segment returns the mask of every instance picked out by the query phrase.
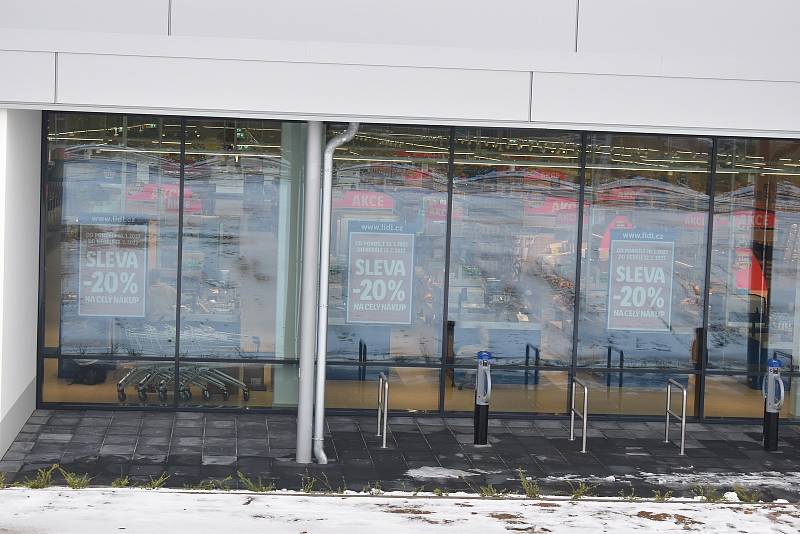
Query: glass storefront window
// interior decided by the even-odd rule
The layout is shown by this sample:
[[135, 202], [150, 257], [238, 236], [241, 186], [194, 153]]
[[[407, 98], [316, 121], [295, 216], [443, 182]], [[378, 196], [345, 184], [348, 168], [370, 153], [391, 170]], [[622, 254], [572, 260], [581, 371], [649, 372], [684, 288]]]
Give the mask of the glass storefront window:
[[[439, 365], [440, 361], [442, 332], [443, 285], [445, 268], [448, 166], [450, 128], [362, 125], [353, 141], [339, 148], [334, 156], [334, 169], [330, 255], [328, 353], [329, 361], [388, 361]], [[330, 137], [340, 132], [342, 128], [333, 125], [329, 132]]]
[[294, 323], [299, 287], [296, 272], [289, 267], [297, 264], [301, 230], [299, 212], [304, 142], [300, 125], [266, 121], [192, 120], [187, 123], [187, 140], [184, 195], [181, 302], [181, 341], [180, 354], [182, 358], [297, 358]]
[[[297, 398], [297, 371], [294, 365], [244, 365], [247, 361], [280, 360], [292, 364], [297, 358], [298, 261], [301, 236], [302, 165], [305, 151], [304, 126], [296, 123], [199, 119], [183, 122], [180, 118], [100, 114], [54, 113], [49, 115], [46, 182], [45, 273], [45, 310], [44, 335], [46, 356], [57, 357], [57, 363], [46, 361], [46, 402], [146, 404], [230, 406], [295, 406]], [[176, 341], [184, 361], [175, 372]], [[179, 301], [181, 324], [176, 334], [176, 312]], [[177, 279], [179, 265], [182, 272], [179, 296]], [[185, 152], [181, 161], [182, 138], [186, 136]], [[180, 182], [182, 164], [184, 175], [183, 191]], [[181, 214], [184, 232], [178, 232]], [[183, 195], [183, 214], [178, 213]]]
[[492, 365], [542, 365], [569, 366], [571, 362], [578, 204], [580, 135], [526, 130], [456, 129], [448, 317], [454, 335], [452, 359], [448, 364], [474, 362], [478, 351], [490, 350], [496, 358]]
[[[589, 388], [589, 410], [591, 414], [616, 414], [664, 416], [667, 380], [673, 379], [687, 388], [687, 402], [686, 413], [688, 418], [696, 414], [697, 375], [677, 375], [661, 373], [601, 372], [580, 371], [577, 377]], [[672, 411], [680, 415], [682, 393], [676, 388], [672, 390]], [[580, 408], [584, 393], [577, 387], [576, 407]]]
[[797, 287], [800, 273], [800, 142], [759, 139], [721, 139], [718, 148], [709, 306], [708, 367], [715, 369], [751, 371], [748, 383], [752, 389], [759, 391], [767, 358], [775, 356], [784, 363], [784, 371], [798, 367], [794, 355], [800, 354], [800, 332], [796, 327], [800, 314], [800, 292]]
[[[540, 414], [562, 414], [566, 412], [569, 384], [567, 372], [547, 370], [504, 369], [496, 366], [492, 371], [491, 411], [500, 412], [532, 412]], [[475, 369], [446, 369], [445, 374], [445, 408], [449, 411], [471, 412], [474, 408], [475, 396]]]
[[377, 405], [377, 381], [379, 373], [383, 373], [390, 381], [389, 408], [393, 410], [420, 411], [438, 411], [440, 372], [439, 368], [391, 367], [388, 361], [386, 366], [380, 365], [359, 366], [351, 365], [328, 365], [326, 372], [327, 379], [325, 401], [326, 408], [364, 409], [373, 410]]
[[711, 139], [702, 138], [640, 135], [596, 134], [590, 136], [586, 158], [586, 200], [583, 232], [578, 365], [588, 367], [693, 368], [700, 366], [703, 293], [708, 219]]
[[[705, 416], [709, 417], [764, 418], [764, 399], [761, 389], [752, 387], [752, 377], [745, 375], [707, 375], [705, 379], [705, 400], [704, 404]], [[786, 397], [780, 413], [781, 418], [797, 419], [800, 415], [800, 375], [789, 376], [782, 374]]]
[[[800, 334], [796, 326], [800, 301], [800, 141], [718, 138], [712, 163], [712, 138], [464, 127], [361, 125], [355, 139], [336, 150], [334, 158], [326, 405], [333, 409], [375, 409], [378, 372], [389, 376], [391, 410], [471, 412], [474, 404], [475, 354], [482, 349], [494, 352], [492, 412], [566, 414], [571, 366], [590, 387], [590, 413], [662, 416], [666, 382], [671, 377], [688, 386], [689, 416], [762, 417], [760, 386], [768, 357], [782, 361], [787, 394], [782, 417], [800, 417]], [[43, 179], [43, 256], [40, 399], [47, 404], [107, 404], [132, 407], [289, 408], [296, 406], [305, 124], [291, 122], [88, 113], [48, 112]], [[328, 126], [329, 138], [344, 130], [344, 124]], [[704, 331], [703, 303], [708, 303], [708, 331]], [[713, 162], [713, 218], [709, 214]]]

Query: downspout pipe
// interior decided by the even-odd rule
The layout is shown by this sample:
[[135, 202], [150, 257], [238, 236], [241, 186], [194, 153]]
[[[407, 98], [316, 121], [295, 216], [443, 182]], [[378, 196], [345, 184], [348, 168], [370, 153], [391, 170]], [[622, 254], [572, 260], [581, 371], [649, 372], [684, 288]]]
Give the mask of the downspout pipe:
[[320, 224], [319, 295], [318, 303], [316, 377], [313, 446], [314, 455], [319, 464], [327, 464], [328, 460], [324, 450], [324, 423], [325, 399], [327, 344], [328, 309], [328, 293], [330, 246], [332, 185], [333, 173], [333, 157], [336, 149], [352, 140], [358, 131], [359, 123], [350, 123], [345, 132], [336, 136], [328, 142], [324, 150], [323, 167], [322, 200]]
[[314, 364], [317, 334], [316, 326], [319, 248], [320, 208], [321, 179], [322, 173], [321, 149], [324, 139], [323, 134], [324, 130], [322, 122], [312, 121], [307, 125], [306, 156], [304, 174], [302, 263], [301, 278], [300, 328], [299, 351], [299, 384], [297, 416], [296, 461], [305, 464], [312, 463], [313, 414], [314, 406]]

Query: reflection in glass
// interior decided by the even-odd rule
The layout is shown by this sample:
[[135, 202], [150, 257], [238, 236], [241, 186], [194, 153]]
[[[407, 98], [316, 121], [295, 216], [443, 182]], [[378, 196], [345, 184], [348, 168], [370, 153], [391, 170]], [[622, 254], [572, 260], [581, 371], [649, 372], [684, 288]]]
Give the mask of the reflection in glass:
[[[334, 171], [330, 254], [328, 355], [329, 361], [365, 361], [385, 360], [439, 364], [441, 351], [443, 292], [447, 198], [448, 128], [362, 125], [353, 141], [339, 148], [334, 157]], [[329, 129], [329, 136], [339, 133], [342, 128], [335, 126]]]
[[[139, 385], [145, 371], [164, 370], [174, 375], [174, 361], [154, 360], [150, 361], [96, 360], [89, 366], [84, 359], [62, 358], [44, 358], [42, 382], [42, 401], [76, 404], [113, 404], [119, 406], [172, 406], [172, 391], [159, 392], [159, 379]], [[126, 377], [133, 378], [138, 369], [142, 371], [137, 380], [124, 381]]]
[[[494, 367], [491, 372], [492, 380], [491, 410], [499, 412], [531, 412], [543, 414], [563, 414], [566, 410], [568, 383], [568, 376], [566, 372], [505, 369]], [[445, 408], [450, 411], [473, 411], [475, 398], [475, 370], [455, 369], [446, 369], [445, 374]]]
[[297, 376], [297, 367], [293, 364], [266, 365], [262, 364], [212, 363], [184, 362], [180, 363], [180, 406], [261, 408], [266, 407], [289, 407], [297, 405], [297, 387], [287, 387], [287, 377]]
[[578, 135], [525, 130], [457, 129], [454, 174], [448, 320], [453, 327], [454, 344], [451, 364], [473, 362], [479, 350], [493, 351], [495, 365], [513, 364], [570, 365], [571, 358], [580, 139]]
[[388, 377], [390, 385], [389, 406], [390, 410], [427, 411], [438, 411], [440, 370], [436, 368], [395, 367], [375, 365], [364, 367], [345, 365], [328, 365], [326, 372], [326, 380], [325, 408], [367, 409], [371, 410], [377, 408], [377, 382], [379, 373], [383, 373]]
[[717, 166], [710, 297], [708, 349], [710, 368], [752, 371], [748, 384], [759, 392], [768, 357], [777, 356], [783, 363], [785, 371], [799, 363], [793, 358], [800, 348], [800, 333], [795, 325], [800, 317], [800, 292], [798, 288], [800, 271], [800, 142], [759, 139], [724, 139], [719, 142]]
[[43, 400], [54, 402], [118, 402], [116, 383], [129, 368], [123, 360], [145, 358], [174, 359], [175, 343], [176, 271], [178, 212], [180, 121], [168, 117], [67, 113], [51, 113], [48, 120], [45, 189], [46, 216], [43, 231], [45, 261], [44, 292], [45, 307], [44, 330], [45, 353], [54, 357], [44, 360]]
[[[299, 292], [298, 259], [301, 232], [300, 199], [304, 143], [301, 125], [268, 121], [218, 120], [191, 119], [187, 124], [183, 230], [181, 302], [181, 358], [246, 359], [260, 358], [297, 359], [296, 319]], [[289, 367], [278, 367], [275, 372], [283, 380], [275, 380], [275, 403], [290, 405], [295, 404], [297, 375]], [[218, 380], [238, 389], [238, 372], [215, 370], [216, 378], [202, 372], [199, 381]], [[191, 377], [198, 371], [189, 364], [181, 363], [181, 373]]]
[[[687, 417], [695, 416], [695, 405], [697, 376], [693, 375], [677, 375], [653, 373], [622, 373], [580, 372], [577, 377], [589, 388], [589, 409], [592, 414], [656, 415], [663, 416], [665, 412], [666, 386], [669, 379], [673, 379], [687, 388]], [[682, 394], [677, 388], [673, 388], [672, 397], [672, 411], [680, 415]], [[578, 387], [577, 399], [580, 404], [583, 394]]]
[[[764, 418], [764, 399], [760, 388], [753, 388], [751, 382], [752, 377], [732, 375], [707, 375], [705, 379], [705, 386], [704, 413], [706, 417]], [[787, 376], [783, 374], [782, 378], [784, 383], [786, 398], [780, 413], [780, 418], [797, 418], [800, 414], [800, 376]]]
[[706, 249], [710, 139], [681, 137], [598, 134], [591, 136], [587, 150], [586, 187], [582, 256], [578, 366], [615, 367], [689, 368], [699, 366], [701, 350], [698, 341], [703, 322], [702, 311]]

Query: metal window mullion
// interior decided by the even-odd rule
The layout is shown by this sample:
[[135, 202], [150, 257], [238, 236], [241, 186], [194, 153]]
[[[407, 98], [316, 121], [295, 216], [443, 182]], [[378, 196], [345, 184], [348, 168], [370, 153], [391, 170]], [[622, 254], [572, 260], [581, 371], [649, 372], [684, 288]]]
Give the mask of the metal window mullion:
[[[581, 132], [581, 145], [579, 159], [579, 179], [578, 211], [576, 244], [576, 260], [574, 290], [573, 317], [572, 347], [570, 375], [570, 382], [575, 379], [577, 371], [577, 365], [579, 334], [580, 305], [582, 265], [582, 249], [585, 194], [585, 178], [587, 143], [587, 132]], [[566, 410], [572, 406], [573, 398], [573, 388], [567, 388]]]
[[[40, 182], [39, 247], [38, 312], [36, 365], [37, 369], [36, 386], [36, 408], [41, 408], [43, 397], [44, 373], [44, 357], [45, 343], [44, 338], [46, 315], [45, 297], [46, 293], [45, 280], [45, 270], [47, 227], [47, 199], [46, 195], [47, 171], [47, 165], [49, 150], [47, 135], [49, 127], [50, 112], [43, 110], [41, 121], [41, 137]], [[59, 310], [59, 321], [61, 320]], [[61, 193], [63, 197], [63, 187]]]
[[175, 343], [174, 368], [173, 407], [177, 408], [179, 403], [180, 377], [180, 356], [182, 281], [182, 256], [183, 242], [185, 175], [185, 166], [187, 127], [187, 120], [185, 116], [180, 118], [181, 137], [180, 141], [179, 174], [178, 224], [177, 233], [176, 291]]
[[442, 417], [445, 413], [445, 399], [446, 359], [448, 347], [448, 317], [449, 295], [449, 285], [452, 231], [452, 207], [454, 172], [455, 127], [450, 126], [449, 133], [448, 166], [447, 173], [447, 203], [445, 245], [445, 258], [443, 288], [442, 332], [440, 362], [438, 411]]
[[710, 174], [708, 186], [708, 209], [704, 282], [703, 301], [701, 346], [700, 357], [700, 373], [697, 379], [695, 399], [696, 403], [695, 410], [698, 420], [703, 421], [705, 416], [704, 411], [705, 387], [705, 375], [708, 365], [708, 341], [710, 293], [711, 281], [711, 267], [713, 248], [713, 234], [715, 203], [716, 172], [718, 148], [718, 138], [713, 136], [712, 141]]

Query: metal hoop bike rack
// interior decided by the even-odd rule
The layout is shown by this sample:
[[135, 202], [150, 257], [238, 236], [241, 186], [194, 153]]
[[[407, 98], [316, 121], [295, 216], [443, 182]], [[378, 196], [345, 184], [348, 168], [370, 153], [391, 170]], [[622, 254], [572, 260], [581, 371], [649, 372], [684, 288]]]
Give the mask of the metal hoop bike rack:
[[[687, 389], [680, 383], [673, 379], [669, 379], [666, 388], [666, 405], [665, 416], [666, 420], [665, 427], [665, 443], [670, 443], [669, 435], [670, 429], [670, 416], [674, 417], [679, 420], [681, 427], [680, 450], [680, 456], [685, 454], [686, 415], [687, 395]], [[672, 390], [674, 388], [681, 390], [682, 396], [681, 411], [680, 415], [671, 410]]]
[[389, 382], [387, 377], [383, 372], [379, 373], [378, 386], [377, 428], [377, 436], [382, 438], [382, 444], [381, 448], [387, 448], [388, 412], [389, 388]]
[[[581, 417], [582, 422], [582, 448], [581, 453], [587, 453], [587, 438], [588, 416], [588, 387], [582, 382], [576, 378], [572, 378], [572, 394], [570, 412], [570, 432], [569, 441], [574, 441], [575, 416]], [[575, 409], [576, 385], [580, 385], [582, 387], [584, 396], [583, 399], [583, 411], [581, 412]]]

